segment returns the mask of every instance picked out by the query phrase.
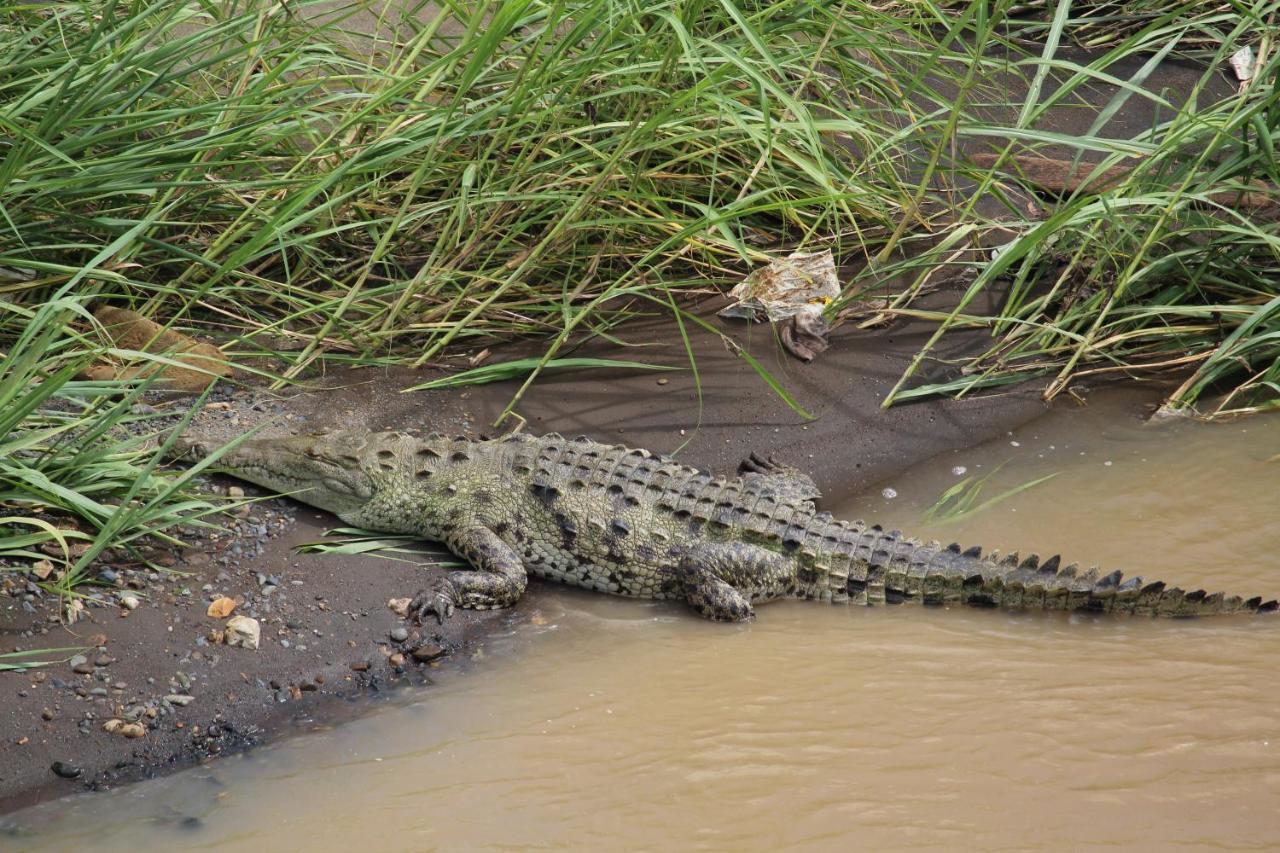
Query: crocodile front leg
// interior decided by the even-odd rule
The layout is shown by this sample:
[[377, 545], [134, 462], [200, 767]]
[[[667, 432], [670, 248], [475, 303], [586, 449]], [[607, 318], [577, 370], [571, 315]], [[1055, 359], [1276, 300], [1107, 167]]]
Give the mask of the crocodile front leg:
[[471, 564], [475, 570], [454, 572], [440, 579], [435, 585], [418, 593], [409, 606], [420, 621], [433, 614], [441, 624], [451, 615], [455, 606], [467, 609], [498, 609], [513, 606], [525, 591], [527, 584], [527, 572], [517, 554], [492, 530], [481, 526], [452, 533], [444, 541], [451, 551]]

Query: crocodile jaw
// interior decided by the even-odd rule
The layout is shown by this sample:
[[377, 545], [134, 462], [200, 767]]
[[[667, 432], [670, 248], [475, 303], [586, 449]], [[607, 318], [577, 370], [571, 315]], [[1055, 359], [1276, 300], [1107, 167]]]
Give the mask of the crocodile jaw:
[[[289, 438], [275, 438], [246, 441], [224, 453], [213, 464], [214, 468], [273, 491], [287, 494], [310, 505], [331, 512], [348, 521], [374, 496], [374, 485], [358, 458], [359, 448], [336, 443], [323, 435], [308, 435]], [[200, 440], [180, 440], [174, 450], [188, 457], [204, 458], [218, 448]]]

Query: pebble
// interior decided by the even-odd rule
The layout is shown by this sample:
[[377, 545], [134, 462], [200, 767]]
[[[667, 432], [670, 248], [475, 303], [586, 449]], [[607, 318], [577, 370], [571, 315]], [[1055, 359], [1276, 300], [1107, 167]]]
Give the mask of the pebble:
[[106, 654], [102, 654], [95, 659], [94, 664], [97, 667], [106, 667], [115, 662], [114, 658]]
[[70, 666], [74, 668], [74, 667], [87, 661], [87, 657], [79, 654], [72, 657], [68, 662]]
[[47, 721], [54, 720], [55, 714], [53, 710], [49, 708], [43, 708], [41, 714], [43, 720]]
[[238, 646], [253, 650], [259, 649], [261, 630], [258, 620], [244, 616], [237, 616], [229, 620], [226, 624], [225, 642], [229, 646]]
[[411, 654], [414, 659], [419, 662], [427, 662], [435, 660], [448, 654], [446, 650], [438, 645], [428, 643], [419, 646], [412, 650]]
[[897, 498], [898, 494], [896, 490], [890, 487], [886, 487], [882, 492], [882, 496], [886, 499], [892, 499]]
[[350, 669], [357, 672], [364, 672], [370, 669], [370, 664], [366, 661], [359, 661], [350, 664]]
[[169, 694], [164, 697], [165, 701], [166, 701], [173, 705], [184, 707], [192, 703], [196, 699], [193, 696], [181, 694]]
[[124, 595], [119, 598], [121, 603], [128, 611], [136, 610], [140, 605], [140, 601], [136, 596], [130, 595]]
[[409, 633], [407, 629], [403, 627], [396, 627], [390, 631], [389, 635], [392, 640], [396, 642], [403, 642], [408, 639]]
[[92, 663], [85, 661], [72, 666], [72, 671], [77, 674], [91, 674], [96, 670]]
[[60, 761], [54, 761], [51, 766], [52, 773], [62, 778], [71, 779], [80, 777], [83, 773], [83, 769], [71, 763]]
[[124, 723], [119, 729], [120, 734], [128, 738], [133, 739], [142, 738], [145, 734], [145, 727], [140, 723]]

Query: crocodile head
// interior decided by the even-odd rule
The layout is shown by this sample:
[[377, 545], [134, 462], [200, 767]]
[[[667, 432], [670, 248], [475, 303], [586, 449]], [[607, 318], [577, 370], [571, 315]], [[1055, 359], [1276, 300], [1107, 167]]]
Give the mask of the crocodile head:
[[[291, 496], [305, 503], [331, 512], [345, 519], [357, 512], [373, 497], [376, 486], [360, 456], [367, 434], [343, 432], [248, 440], [226, 452], [212, 465], [238, 478]], [[187, 458], [204, 458], [217, 449], [218, 444], [195, 438], [184, 437], [174, 444], [175, 455]]]

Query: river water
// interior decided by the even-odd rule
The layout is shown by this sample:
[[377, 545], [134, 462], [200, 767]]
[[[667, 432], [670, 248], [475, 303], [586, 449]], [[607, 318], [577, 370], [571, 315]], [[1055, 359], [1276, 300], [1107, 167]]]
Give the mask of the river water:
[[[210, 851], [504, 849], [913, 849], [1077, 847], [1275, 849], [1280, 831], [1280, 617], [1179, 621], [891, 607], [871, 610], [802, 603], [765, 604], [751, 626], [716, 626], [675, 608], [543, 586], [521, 627], [487, 642], [462, 673], [445, 673], [436, 686], [401, 694], [358, 720], [159, 780], [40, 806], [1, 820], [0, 848], [25, 851], [148, 849], [151, 845]], [[1060, 404], [1051, 415], [997, 441], [929, 461], [833, 509], [946, 541], [1039, 550], [1196, 588], [1280, 595], [1280, 460], [1280, 418], [1257, 418], [1219, 425], [1143, 423], [1130, 398], [1105, 396], [1086, 408]], [[924, 522], [921, 515], [959, 480], [989, 476], [976, 503], [1050, 474], [1054, 478], [967, 517]]]

